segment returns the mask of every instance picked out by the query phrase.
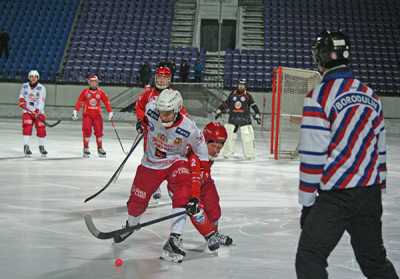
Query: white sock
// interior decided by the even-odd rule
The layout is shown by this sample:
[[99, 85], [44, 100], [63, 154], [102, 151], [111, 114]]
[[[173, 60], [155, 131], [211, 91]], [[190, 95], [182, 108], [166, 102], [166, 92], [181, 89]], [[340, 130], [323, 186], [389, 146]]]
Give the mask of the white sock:
[[28, 136], [24, 135], [23, 137], [24, 145], [29, 145], [30, 136]]
[[137, 225], [140, 221], [140, 216], [135, 216], [137, 217], [129, 215], [128, 216], [128, 222], [129, 226], [133, 226]]
[[43, 138], [39, 138], [39, 145], [40, 145], [44, 146], [46, 142], [46, 138], [44, 136]]
[[[181, 235], [183, 232], [186, 221], [186, 214], [185, 214], [172, 219], [171, 229], [171, 233], [173, 233]], [[185, 211], [185, 208], [173, 208], [172, 213], [172, 214], [180, 212]]]

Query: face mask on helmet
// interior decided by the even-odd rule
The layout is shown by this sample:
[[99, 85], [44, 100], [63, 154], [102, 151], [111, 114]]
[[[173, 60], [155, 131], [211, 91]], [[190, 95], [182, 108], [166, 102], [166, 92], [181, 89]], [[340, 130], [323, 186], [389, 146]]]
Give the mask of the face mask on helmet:
[[39, 72], [36, 70], [31, 70], [28, 74], [28, 79], [31, 85], [34, 85], [38, 83], [39, 77]]
[[338, 31], [333, 32], [327, 31], [323, 31], [317, 38], [312, 47], [312, 55], [315, 63], [320, 67], [328, 69], [341, 65], [347, 65], [350, 61], [350, 46], [347, 38], [342, 32]]
[[178, 118], [182, 105], [183, 101], [179, 91], [170, 89], [164, 89], [160, 94], [157, 99], [156, 104], [156, 108], [160, 115], [159, 117], [159, 121], [163, 126], [167, 128], [172, 126]]
[[222, 149], [227, 138], [227, 133], [225, 128], [221, 123], [214, 121], [209, 123], [204, 127], [203, 132], [204, 137], [207, 144], [208, 150], [209, 159], [214, 160], [218, 155], [221, 149]]
[[171, 72], [169, 68], [165, 66], [160, 66], [162, 67], [158, 67], [155, 74], [155, 85], [158, 89], [162, 90], [168, 88], [170, 84], [171, 80]]
[[98, 79], [97, 75], [89, 75], [87, 80], [90, 88], [92, 89], [96, 89], [98, 85]]

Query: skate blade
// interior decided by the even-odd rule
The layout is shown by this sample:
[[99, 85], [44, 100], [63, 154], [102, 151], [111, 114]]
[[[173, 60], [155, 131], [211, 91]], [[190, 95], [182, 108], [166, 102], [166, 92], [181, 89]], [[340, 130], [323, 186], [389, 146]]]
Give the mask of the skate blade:
[[98, 157], [101, 158], [106, 158], [106, 155], [100, 155], [99, 153]]
[[166, 261], [174, 263], [182, 263], [183, 259], [184, 256], [183, 256], [179, 254], [172, 253], [165, 251], [163, 251], [162, 256], [161, 254], [160, 259]]
[[25, 158], [31, 158], [32, 155], [31, 154], [27, 154], [26, 153]]
[[82, 157], [85, 158], [89, 158], [91, 156], [89, 155], [84, 154]]
[[42, 153], [41, 158], [47, 158], [47, 154], [43, 154]]

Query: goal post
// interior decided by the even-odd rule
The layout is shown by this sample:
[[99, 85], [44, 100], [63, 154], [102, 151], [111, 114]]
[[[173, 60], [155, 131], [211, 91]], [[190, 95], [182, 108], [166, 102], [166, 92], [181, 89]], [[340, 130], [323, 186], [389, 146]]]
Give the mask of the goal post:
[[[270, 147], [270, 152], [276, 161], [280, 158], [292, 158], [296, 156], [298, 137], [298, 132], [301, 119], [304, 98], [306, 94], [321, 82], [321, 75], [316, 71], [284, 67], [280, 66], [273, 69], [272, 85], [271, 116]], [[293, 140], [293, 134], [284, 135], [286, 130], [294, 127], [297, 139]], [[291, 144], [288, 142], [291, 138]]]

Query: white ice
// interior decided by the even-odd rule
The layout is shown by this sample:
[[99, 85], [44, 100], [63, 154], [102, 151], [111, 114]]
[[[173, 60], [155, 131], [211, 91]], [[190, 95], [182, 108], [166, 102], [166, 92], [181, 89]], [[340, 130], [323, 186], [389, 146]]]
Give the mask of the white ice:
[[[214, 278], [259, 278], [284, 279], [295, 278], [294, 261], [299, 234], [299, 207], [297, 203], [298, 161], [273, 161], [268, 154], [268, 135], [264, 132], [256, 132], [257, 159], [251, 162], [238, 159], [228, 160], [219, 159], [212, 168], [221, 198], [223, 213], [220, 230], [233, 238], [235, 246], [220, 249], [217, 254], [204, 251], [204, 242], [188, 221], [184, 235], [184, 246], [189, 254], [181, 265], [164, 262], [159, 259], [162, 245], [169, 233], [169, 223], [165, 222], [142, 229], [119, 245], [96, 239], [88, 232], [82, 217], [86, 213], [93, 214], [96, 225], [103, 230], [119, 229], [126, 219], [126, 204], [135, 170], [142, 155], [142, 145], [137, 149], [121, 174], [119, 180], [97, 198], [84, 205], [83, 200], [103, 186], [124, 157], [110, 124], [106, 123], [104, 146], [108, 158], [98, 158], [95, 152], [95, 142], [91, 142], [92, 157], [88, 159], [81, 158], [81, 135], [80, 122], [62, 122], [59, 126], [48, 129], [48, 159], [40, 159], [35, 136], [31, 141], [32, 158], [21, 158], [23, 144], [19, 120], [3, 120], [0, 126], [0, 278], [31, 279], [108, 278], [138, 278], [142, 279], [161, 278], [209, 279]], [[388, 135], [388, 152], [389, 168], [388, 189], [384, 199], [383, 231], [388, 256], [400, 272], [400, 181], [400, 146], [397, 135]], [[363, 278], [349, 244], [349, 239], [346, 234], [329, 259], [330, 278], [349, 279]], [[124, 123], [116, 123], [126, 150], [130, 146], [135, 135], [134, 126]], [[153, 219], [170, 213], [170, 205], [149, 208], [142, 220]], [[114, 267], [115, 258], [122, 258], [125, 262], [121, 268]], [[168, 202], [166, 191], [163, 186], [163, 202]]]

